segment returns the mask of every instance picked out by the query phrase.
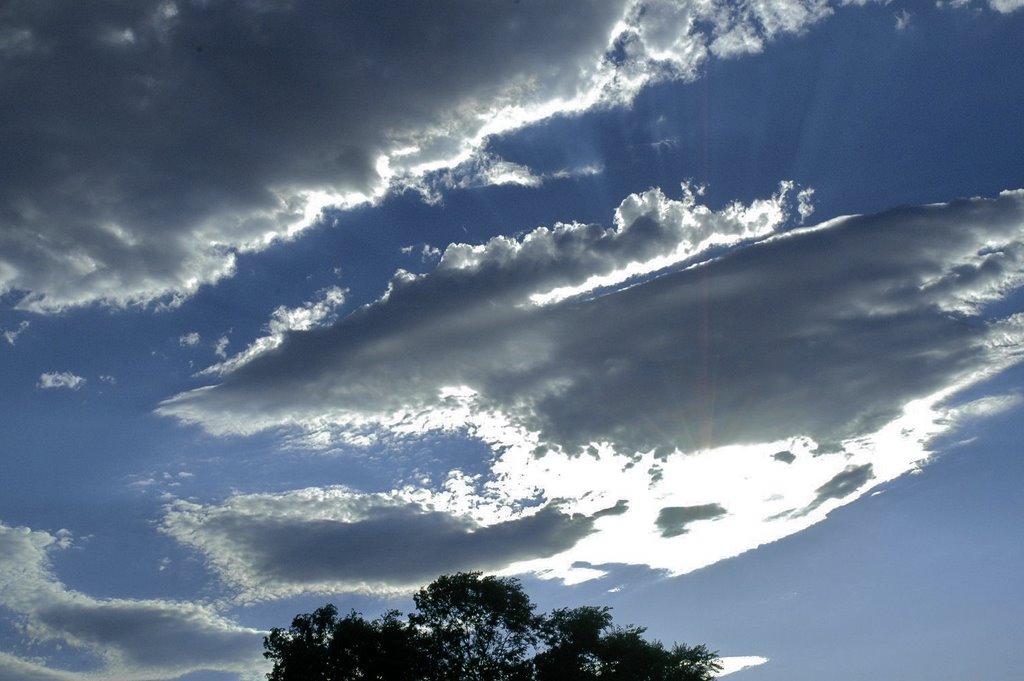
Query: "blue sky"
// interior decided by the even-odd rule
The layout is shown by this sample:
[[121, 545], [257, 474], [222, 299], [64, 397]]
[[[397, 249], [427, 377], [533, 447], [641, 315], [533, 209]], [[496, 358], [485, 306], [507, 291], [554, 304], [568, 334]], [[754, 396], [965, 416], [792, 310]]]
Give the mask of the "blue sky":
[[409, 593], [441, 573], [475, 569], [519, 576], [541, 609], [601, 603], [665, 641], [705, 642], [726, 656], [736, 681], [1015, 678], [1021, 664], [1021, 459], [1024, 320], [1024, 6], [1017, 0], [978, 2], [535, 2], [126, 2], [64, 3], [33, 0], [0, 10], [0, 334], [0, 680], [260, 679], [262, 634], [328, 601], [372, 615], [387, 607], [410, 608]]

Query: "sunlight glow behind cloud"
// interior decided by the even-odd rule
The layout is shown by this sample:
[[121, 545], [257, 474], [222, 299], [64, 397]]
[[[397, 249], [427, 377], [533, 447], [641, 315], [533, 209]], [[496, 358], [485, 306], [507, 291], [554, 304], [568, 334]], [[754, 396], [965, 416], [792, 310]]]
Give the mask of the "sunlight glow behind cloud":
[[[461, 167], [458, 184], [514, 183], [533, 186], [543, 178], [483, 151], [489, 138], [556, 115], [579, 113], [600, 106], [626, 106], [648, 83], [694, 78], [709, 54], [728, 55], [756, 52], [779, 35], [799, 31], [832, 13], [826, 3], [815, 0], [783, 0], [731, 9], [728, 3], [604, 0], [556, 8], [543, 3], [486, 3], [452, 0], [411, 11], [406, 3], [377, 2], [372, 20], [351, 5], [317, 1], [280, 4], [171, 3], [149, 0], [121, 10], [104, 4], [67, 13], [56, 3], [39, 3], [17, 23], [0, 27], [0, 58], [12, 125], [0, 127], [0, 136], [15, 166], [0, 195], [5, 230], [0, 234], [0, 293], [17, 293], [22, 309], [46, 313], [97, 302], [113, 305], [178, 305], [202, 286], [234, 275], [236, 256], [293, 237], [320, 221], [326, 207], [345, 209], [376, 202], [393, 189], [419, 188], [432, 193], [423, 176]], [[80, 84], [108, 102], [100, 119], [87, 101], [59, 96], [72, 83]], [[72, 64], [106, 64], [106, 68], [68, 68]], [[60, 143], [65, 137], [80, 140], [73, 148]], [[210, 135], [220, 125], [227, 134]]]
[[[401, 500], [403, 525], [430, 521], [466, 532], [530, 522], [555, 511], [571, 528], [572, 541], [531, 550], [527, 534], [507, 533], [504, 571], [577, 581], [602, 575], [601, 565], [630, 562], [680, 575], [789, 535], [822, 520], [831, 510], [927, 462], [930, 440], [956, 423], [950, 397], [1017, 362], [1023, 336], [1020, 315], [983, 324], [971, 316], [1021, 282], [1024, 192], [859, 217], [779, 232], [797, 208], [784, 202], [790, 184], [771, 199], [709, 212], [689, 191], [677, 202], [654, 190], [622, 201], [613, 231], [587, 224], [541, 228], [517, 240], [498, 238], [479, 246], [449, 245], [434, 272], [416, 276], [399, 273], [383, 298], [328, 327], [284, 334], [274, 354], [240, 361], [222, 382], [166, 400], [158, 411], [223, 435], [289, 427], [309, 446], [354, 447], [384, 436], [410, 440], [441, 430], [481, 440], [492, 449], [487, 475], [467, 475], [457, 468], [429, 483], [399, 476], [389, 497], [350, 490], [310, 512], [293, 494], [232, 498], [224, 506], [181, 504], [171, 507], [164, 530], [203, 551], [244, 599], [307, 590], [387, 590], [389, 582], [345, 581], [336, 557], [324, 556], [323, 575], [333, 563], [339, 579], [295, 581], [264, 547], [277, 544], [277, 528], [265, 513], [245, 510], [258, 500], [280, 506], [272, 517], [289, 518], [288, 539], [313, 546], [324, 529], [316, 519], [343, 501], [382, 514]], [[533, 292], [593, 281], [626, 283], [595, 295], [523, 307]], [[388, 553], [387, 535], [372, 540], [360, 528], [367, 518], [331, 517], [332, 546], [366, 540]], [[621, 273], [633, 264], [663, 261], [680, 265], [635, 284], [595, 273]], [[482, 551], [452, 563], [452, 569], [497, 569], [494, 552]], [[393, 587], [415, 582], [418, 577], [396, 575]], [[209, 523], [230, 516], [230, 533]], [[262, 564], [243, 558], [265, 554]]]

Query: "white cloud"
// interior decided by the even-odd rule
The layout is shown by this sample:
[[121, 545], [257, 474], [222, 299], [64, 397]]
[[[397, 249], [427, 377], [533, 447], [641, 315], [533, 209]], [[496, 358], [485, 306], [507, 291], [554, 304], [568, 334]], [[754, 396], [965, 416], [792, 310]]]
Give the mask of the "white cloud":
[[18, 325], [16, 329], [10, 330], [5, 329], [1, 332], [4, 338], [11, 346], [14, 346], [18, 337], [30, 327], [30, 321], [21, 321]]
[[296, 308], [280, 306], [274, 310], [266, 327], [267, 334], [258, 338], [244, 350], [230, 358], [226, 358], [227, 338], [223, 336], [218, 342], [216, 354], [226, 359], [203, 370], [199, 375], [216, 374], [225, 374], [280, 346], [287, 333], [294, 331], [305, 331], [330, 324], [335, 320], [336, 310], [344, 304], [346, 291], [338, 287], [332, 287], [318, 292], [318, 300], [308, 302]]
[[[47, 313], [87, 303], [176, 305], [204, 285], [234, 274], [236, 254], [258, 250], [315, 224], [326, 206], [348, 207], [380, 198], [393, 186], [417, 185], [425, 173], [456, 167], [480, 155], [488, 137], [555, 115], [628, 102], [647, 84], [665, 79], [694, 78], [708, 54], [731, 55], [755, 51], [780, 34], [800, 31], [830, 14], [827, 4], [814, 0], [778, 0], [754, 3], [606, 0], [562, 5], [536, 2], [499, 3], [453, 0], [410, 8], [406, 2], [380, 1], [369, 14], [348, 3], [180, 3], [172, 14], [163, 0], [143, 0], [125, 8], [90, 3], [69, 14], [60, 3], [32, 3], [31, 12], [14, 7], [0, 24], [0, 60], [7, 127], [0, 127], [0, 142], [13, 166], [0, 187], [0, 292], [21, 292], [20, 308]], [[535, 184], [540, 180], [528, 169], [492, 158], [456, 182]], [[90, 92], [88, 99], [62, 96], [72, 84]]]
[[179, 344], [183, 347], [194, 347], [198, 345], [201, 339], [199, 332], [190, 332], [179, 337]]
[[1024, 0], [989, 0], [989, 6], [993, 9], [1001, 13], [1010, 13], [1024, 8]]
[[[979, 313], [1024, 283], [1024, 192], [838, 219], [811, 227], [793, 229], [791, 186], [771, 199], [709, 211], [688, 191], [677, 201], [656, 190], [628, 197], [617, 210], [613, 229], [577, 224], [538, 229], [519, 239], [499, 237], [479, 246], [451, 244], [431, 274], [399, 273], [378, 303], [358, 309], [331, 327], [286, 333], [274, 351], [235, 366], [219, 383], [164, 401], [159, 412], [225, 435], [285, 427], [298, 432], [307, 446], [342, 446], [379, 437], [415, 438], [437, 430], [476, 438], [492, 448], [483, 478], [452, 471], [440, 488], [396, 460], [396, 486], [389, 499], [403, 499], [401, 526], [431, 524], [448, 538], [529, 521], [540, 504], [555, 504], [562, 517], [593, 519], [562, 551], [534, 556], [492, 553], [509, 570], [577, 580], [601, 574], [601, 565], [626, 560], [681, 574], [802, 530], [874, 487], [915, 469], [930, 456], [931, 439], [955, 426], [958, 414], [947, 398], [1020, 360], [1024, 314], [989, 321]], [[167, 531], [206, 552], [222, 574], [252, 590], [280, 588], [273, 547], [322, 535], [323, 511], [259, 496], [261, 505], [285, 504], [289, 511], [250, 510], [251, 498], [235, 498], [220, 506], [175, 507]], [[316, 590], [347, 584], [342, 576], [326, 582], [313, 575], [296, 588]], [[346, 525], [344, 545], [372, 541]], [[979, 403], [961, 415], [996, 407], [995, 403]], [[339, 574], [359, 573], [342, 561]]]
[[70, 372], [48, 372], [41, 374], [37, 383], [37, 387], [41, 389], [62, 389], [77, 390], [86, 383], [86, 379]]
[[230, 342], [230, 341], [227, 335], [223, 335], [218, 338], [215, 344], [214, 349], [215, 354], [220, 357], [226, 359], [227, 355], [227, 348]]
[[760, 656], [730, 656], [721, 658], [722, 670], [718, 675], [720, 677], [724, 676], [753, 667], [762, 665], [770, 661], [768, 658]]
[[167, 679], [202, 670], [255, 673], [263, 666], [259, 661], [261, 632], [239, 626], [221, 617], [209, 606], [160, 600], [96, 599], [67, 588], [51, 573], [50, 554], [68, 546], [70, 540], [66, 531], [55, 535], [22, 527], [13, 527], [0, 523], [0, 605], [22, 617], [27, 637], [36, 641], [55, 641], [92, 652], [102, 660], [102, 669], [89, 673], [74, 673], [51, 669], [40, 661], [22, 660], [10, 654], [0, 654], [6, 668], [0, 678], [72, 680], [101, 679], [120, 680]]
[[557, 180], [598, 174], [603, 171], [600, 167], [592, 165], [561, 169], [553, 172], [538, 175], [526, 166], [505, 160], [491, 153], [483, 152], [474, 155], [469, 159], [455, 166], [427, 174], [419, 179], [411, 177], [404, 180], [407, 187], [417, 190], [426, 202], [433, 203], [441, 202], [444, 192], [454, 189], [464, 189], [495, 185], [513, 185], [535, 188], [550, 180]]
[[1009, 14], [1024, 7], [1024, 0], [987, 0], [987, 2], [976, 2], [973, 0], [937, 0], [937, 7], [950, 7], [954, 9], [960, 9], [973, 8], [977, 4], [985, 4], [990, 9], [1003, 14]]

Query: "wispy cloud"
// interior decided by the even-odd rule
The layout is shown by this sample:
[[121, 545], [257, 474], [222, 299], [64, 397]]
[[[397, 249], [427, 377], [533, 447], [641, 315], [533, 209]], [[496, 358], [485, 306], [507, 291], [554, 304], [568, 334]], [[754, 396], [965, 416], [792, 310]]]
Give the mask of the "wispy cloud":
[[318, 292], [317, 299], [294, 308], [279, 306], [273, 312], [265, 328], [267, 333], [253, 341], [245, 350], [227, 359], [226, 350], [229, 340], [223, 336], [217, 343], [216, 354], [225, 360], [203, 370], [199, 375], [227, 373], [254, 360], [255, 358], [280, 346], [287, 334], [294, 331], [305, 331], [330, 324], [335, 320], [336, 310], [345, 303], [345, 291], [337, 287], [332, 287]]
[[41, 389], [61, 389], [78, 390], [86, 383], [86, 379], [67, 371], [62, 372], [47, 372], [40, 375], [36, 386]]
[[21, 321], [15, 329], [6, 329], [2, 330], [2, 334], [5, 340], [12, 346], [14, 346], [19, 336], [25, 332], [30, 326], [30, 321]]
[[185, 347], [194, 347], [198, 345], [201, 339], [199, 332], [190, 332], [180, 336], [178, 341], [180, 346]]

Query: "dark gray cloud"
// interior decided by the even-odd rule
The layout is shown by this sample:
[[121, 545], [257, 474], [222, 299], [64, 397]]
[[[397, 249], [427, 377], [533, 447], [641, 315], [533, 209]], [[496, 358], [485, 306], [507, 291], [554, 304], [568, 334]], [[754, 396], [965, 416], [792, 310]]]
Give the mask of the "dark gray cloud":
[[713, 520], [727, 514], [727, 510], [718, 503], [700, 505], [667, 507], [661, 509], [656, 520], [656, 525], [661, 532], [661, 536], [668, 538], [678, 536], [689, 531], [687, 526], [694, 522], [704, 520]]
[[795, 456], [791, 451], [785, 450], [786, 451], [781, 451], [774, 454], [773, 458], [778, 461], [789, 464], [795, 461]]
[[377, 510], [368, 518], [353, 522], [325, 521], [293, 522], [269, 519], [257, 524], [233, 523], [223, 529], [248, 548], [257, 571], [280, 580], [307, 583], [339, 581], [377, 581], [406, 584], [424, 582], [441, 573], [472, 569], [495, 570], [515, 561], [554, 555], [569, 548], [591, 530], [592, 520], [580, 517], [572, 518], [550, 508], [528, 517], [481, 528], [443, 512], [429, 511], [411, 505]]
[[239, 670], [252, 667], [259, 655], [261, 635], [255, 631], [215, 626], [208, 612], [186, 606], [172, 607], [165, 603], [118, 601], [107, 602], [84, 599], [69, 599], [40, 609], [32, 615], [34, 622], [45, 627], [51, 635], [113, 655], [117, 665], [129, 668], [184, 672], [203, 669]]
[[562, 5], [538, 2], [448, 0], [429, 3], [308, 0], [304, 2], [202, 2], [163, 0], [75, 3], [21, 0], [6, 4], [0, 16], [0, 147], [4, 148], [5, 168], [0, 187], [0, 288], [32, 291], [28, 304], [51, 307], [103, 298], [122, 302], [184, 292], [229, 271], [231, 247], [258, 246], [266, 233], [280, 234], [302, 220], [304, 192], [373, 193], [385, 180], [377, 159], [416, 145], [421, 152], [401, 157], [408, 163], [455, 157], [481, 128], [477, 114], [505, 104], [524, 104], [575, 95], [582, 73], [597, 66], [626, 0], [598, 0]]
[[800, 511], [801, 516], [816, 509], [826, 502], [832, 499], [840, 499], [850, 496], [859, 490], [875, 477], [872, 463], [867, 464], [847, 466], [844, 470], [836, 475], [816, 490], [816, 498], [805, 508]]
[[568, 515], [549, 505], [530, 515], [483, 525], [467, 518], [392, 499], [346, 494], [337, 500], [324, 499], [310, 506], [302, 493], [273, 497], [239, 497], [220, 507], [198, 507], [184, 503], [172, 509], [163, 523], [166, 533], [203, 551], [227, 581], [243, 588], [249, 596], [264, 596], [308, 590], [319, 591], [342, 588], [379, 588], [420, 585], [443, 573], [464, 570], [496, 571], [516, 562], [544, 558], [566, 551], [594, 530], [595, 518], [625, 512], [624, 503], [591, 516]]
[[[0, 142], [6, 164], [0, 182], [0, 292], [24, 292], [21, 307], [44, 311], [100, 300], [117, 304], [179, 298], [232, 272], [234, 251], [257, 248], [309, 225], [323, 205], [344, 205], [383, 193], [391, 182], [416, 187], [427, 168], [471, 167], [488, 134], [516, 128], [559, 112], [581, 111], [600, 103], [626, 103], [649, 81], [695, 77], [708, 54], [753, 53], [778, 34], [798, 31], [831, 13], [826, 2], [797, 0], [724, 9], [717, 3], [680, 3], [655, 0], [584, 0], [572, 3], [499, 0], [445, 0], [412, 4], [395, 0], [306, 0], [302, 2], [152, 0], [67, 3], [51, 0], [13, 0], [0, 13]], [[483, 155], [476, 173], [486, 182], [502, 174], [502, 160]]]
[[[216, 386], [176, 397], [162, 405], [162, 412], [203, 424], [214, 432], [245, 432], [326, 417], [339, 421], [444, 407], [441, 387], [464, 385], [475, 391], [478, 409], [496, 408], [540, 435], [543, 443], [576, 451], [603, 440], [628, 453], [675, 446], [685, 451], [726, 444], [773, 441], [804, 434], [826, 444], [869, 433], [897, 416], [909, 400], [926, 396], [988, 368], [1011, 362], [1020, 339], [1015, 320], [986, 322], [977, 309], [1020, 285], [1024, 268], [1024, 192], [1001, 196], [836, 220], [827, 225], [767, 239], [700, 265], [594, 298], [531, 307], [526, 298], [568, 280], [551, 274], [560, 267], [578, 279], [597, 261], [610, 234], [591, 225], [528, 236], [520, 243], [502, 239], [478, 248], [452, 247], [433, 274], [395, 279], [387, 298], [346, 318], [331, 328], [291, 334], [280, 347], [240, 368]], [[664, 248], [666, 228], [644, 212], [623, 228], [620, 241], [649, 239]]]

